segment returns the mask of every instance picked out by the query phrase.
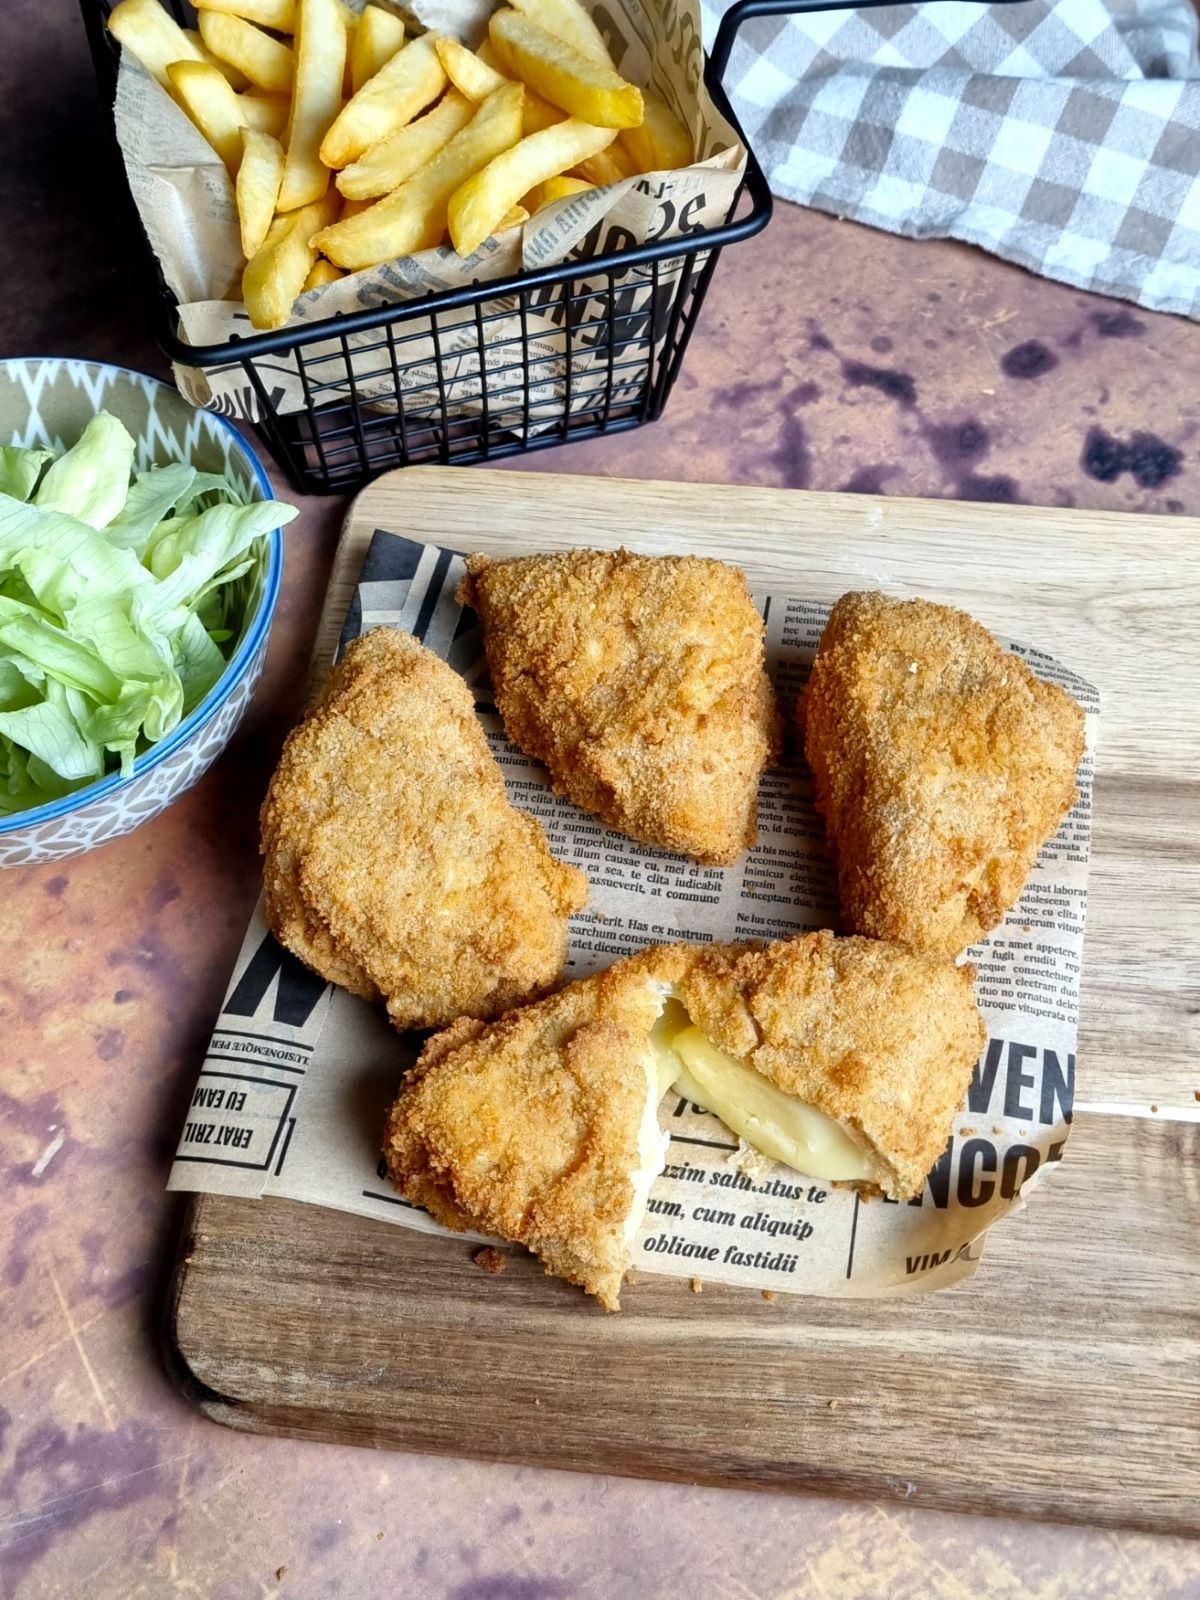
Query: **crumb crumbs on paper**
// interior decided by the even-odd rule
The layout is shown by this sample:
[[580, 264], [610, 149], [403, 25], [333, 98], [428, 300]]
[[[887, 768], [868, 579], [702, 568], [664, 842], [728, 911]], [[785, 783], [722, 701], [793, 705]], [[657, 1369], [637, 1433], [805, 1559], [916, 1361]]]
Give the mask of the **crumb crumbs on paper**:
[[472, 1260], [479, 1269], [489, 1275], [501, 1275], [506, 1271], [507, 1259], [504, 1253], [492, 1246], [482, 1246], [472, 1254]]
[[1150, 1112], [1153, 1114], [1157, 1114], [1159, 1108], [1158, 1108], [1157, 1104], [1150, 1104]]
[[832, 1411], [838, 1409], [839, 1401], [835, 1398], [831, 1398], [827, 1403], [827, 1408]]
[[276, 1569], [275, 1575], [277, 1582], [283, 1582], [287, 1575], [288, 1569], [286, 1566], [281, 1566]]
[[775, 1291], [768, 1289], [761, 1290], [761, 1297], [767, 1301], [773, 1301], [776, 1297]]
[[638, 1279], [637, 1267], [631, 1265], [626, 1271], [624, 1277], [625, 1284], [631, 1286], [637, 1283]]
[[690, 1288], [692, 1293], [697, 1294], [703, 1292], [703, 1281], [696, 1277], [690, 1279]]

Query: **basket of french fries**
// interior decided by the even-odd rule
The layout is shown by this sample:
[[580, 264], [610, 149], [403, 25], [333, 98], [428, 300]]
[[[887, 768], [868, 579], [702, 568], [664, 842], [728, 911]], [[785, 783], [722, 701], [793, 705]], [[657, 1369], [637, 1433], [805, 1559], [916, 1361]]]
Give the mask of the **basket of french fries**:
[[112, 95], [116, 132], [161, 294], [160, 342], [187, 399], [257, 425], [292, 482], [305, 491], [346, 490], [395, 465], [480, 461], [637, 426], [662, 413], [722, 247], [756, 233], [770, 218], [770, 195], [719, 86], [704, 67], [696, 0], [616, 0], [594, 15], [585, 0], [415, 0], [401, 12], [394, 0], [197, 0], [81, 0], [102, 85]]

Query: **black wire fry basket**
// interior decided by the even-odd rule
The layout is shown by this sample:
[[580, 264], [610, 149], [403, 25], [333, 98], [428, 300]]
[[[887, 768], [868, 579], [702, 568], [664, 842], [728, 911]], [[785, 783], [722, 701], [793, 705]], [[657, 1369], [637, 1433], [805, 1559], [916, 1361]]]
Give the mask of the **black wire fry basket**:
[[[352, 490], [387, 469], [421, 463], [474, 463], [638, 427], [660, 417], [678, 373], [722, 248], [757, 234], [771, 218], [772, 200], [763, 174], [751, 151], [741, 187], [724, 224], [595, 256], [585, 254], [558, 265], [380, 306], [211, 345], [192, 345], [179, 338], [177, 304], [146, 241], [156, 309], [156, 337], [166, 357], [236, 391], [236, 402], [214, 401], [215, 407], [251, 417], [295, 488], [314, 493]], [[706, 70], [706, 84], [716, 106], [737, 127], [721, 79], [737, 29], [748, 16], [799, 9], [836, 9], [776, 0], [743, 0], [726, 14]], [[112, 0], [80, 0], [101, 91], [109, 108], [115, 99], [119, 47], [106, 28]], [[162, 1], [185, 26], [194, 20], [184, 0]]]

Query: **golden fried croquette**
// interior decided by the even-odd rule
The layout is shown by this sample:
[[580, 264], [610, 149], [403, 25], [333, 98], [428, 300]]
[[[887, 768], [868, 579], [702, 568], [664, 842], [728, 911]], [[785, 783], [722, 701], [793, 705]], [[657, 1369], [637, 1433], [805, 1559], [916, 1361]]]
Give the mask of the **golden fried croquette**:
[[654, 1177], [663, 1165], [666, 1141], [657, 1128], [656, 1107], [661, 1094], [648, 1063], [647, 1038], [662, 1005], [662, 987], [639, 965], [622, 961], [603, 973], [573, 983], [551, 997], [508, 1014], [490, 1025], [464, 1019], [431, 1038], [404, 1083], [388, 1119], [383, 1148], [390, 1176], [400, 1192], [452, 1230], [474, 1229], [523, 1244], [541, 1259], [547, 1271], [578, 1284], [615, 1311], [630, 1244]]
[[[390, 1176], [399, 1191], [453, 1230], [475, 1229], [526, 1245], [554, 1273], [582, 1286], [614, 1310], [632, 1243], [667, 1147], [655, 1111], [666, 1086], [684, 1069], [684, 1035], [689, 1024], [742, 1069], [829, 1120], [862, 1157], [858, 1187], [904, 1200], [917, 1192], [943, 1149], [985, 1037], [967, 967], [869, 940], [821, 932], [765, 946], [653, 946], [490, 1025], [463, 1019], [429, 1041], [390, 1111], [383, 1147]], [[666, 1035], [659, 1020], [681, 1004], [688, 1014]], [[762, 1124], [743, 1124], [751, 1144]]]
[[986, 935], [1017, 900], [1041, 847], [1055, 832], [1077, 798], [1074, 775], [1084, 748], [1084, 713], [1065, 691], [1036, 677], [1020, 659], [1004, 651], [978, 622], [962, 612], [922, 600], [896, 600], [877, 593], [849, 593], [833, 606], [799, 710], [815, 793], [837, 861], [842, 919], [851, 930], [935, 953], [956, 954]]
[[383, 997], [397, 1028], [440, 1026], [462, 1015], [488, 1018], [553, 986], [566, 959], [567, 917], [586, 901], [586, 878], [550, 855], [540, 823], [508, 804], [502, 775], [477, 720], [470, 691], [455, 672], [406, 633], [380, 627], [354, 643], [330, 673], [321, 697], [288, 739], [261, 813], [267, 919], [277, 939], [323, 976], [368, 998]]
[[472, 555], [457, 598], [480, 613], [494, 693], [508, 737], [525, 753], [546, 763], [556, 790], [632, 839], [693, 856], [708, 864], [727, 865], [755, 842], [757, 785], [760, 774], [778, 756], [779, 726], [772, 689], [764, 669], [763, 624], [739, 571], [717, 560], [586, 550], [501, 560]]
[[[691, 1021], [719, 1051], [768, 1080], [786, 1095], [837, 1123], [865, 1158], [858, 1188], [905, 1200], [920, 1192], [926, 1176], [944, 1148], [987, 1034], [972, 989], [974, 969], [936, 956], [914, 954], [892, 943], [819, 931], [757, 947], [718, 945], [703, 948], [671, 946], [639, 956], [683, 1004]], [[737, 1129], [750, 1144], [758, 1144], [753, 1127]]]

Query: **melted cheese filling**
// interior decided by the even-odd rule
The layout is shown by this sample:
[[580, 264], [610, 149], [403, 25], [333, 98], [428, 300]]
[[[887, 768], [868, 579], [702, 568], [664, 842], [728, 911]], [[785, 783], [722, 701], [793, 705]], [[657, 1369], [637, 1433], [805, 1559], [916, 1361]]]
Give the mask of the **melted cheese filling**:
[[718, 1117], [753, 1148], [807, 1176], [832, 1181], [861, 1180], [868, 1178], [866, 1154], [836, 1120], [783, 1092], [767, 1078], [715, 1047], [691, 1021], [680, 1001], [670, 999], [650, 1036], [657, 1078], [664, 1094], [669, 1086]]

